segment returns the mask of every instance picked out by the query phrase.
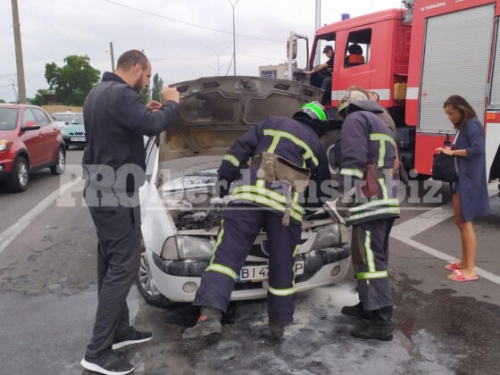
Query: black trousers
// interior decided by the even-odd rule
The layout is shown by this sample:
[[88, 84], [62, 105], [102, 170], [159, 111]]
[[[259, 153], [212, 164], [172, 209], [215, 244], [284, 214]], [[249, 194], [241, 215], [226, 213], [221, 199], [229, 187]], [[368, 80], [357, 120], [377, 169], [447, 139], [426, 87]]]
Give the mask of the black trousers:
[[203, 273], [200, 286], [196, 294], [193, 305], [211, 307], [226, 311], [235, 282], [256, 238], [263, 227], [267, 230], [268, 245], [265, 249], [269, 255], [269, 286], [267, 298], [269, 320], [279, 324], [288, 324], [293, 321], [295, 293], [294, 278], [294, 255], [301, 238], [301, 226], [291, 221], [288, 227], [283, 226], [281, 216], [267, 209], [258, 209], [254, 206], [247, 206], [240, 204], [230, 204], [226, 210], [217, 241], [213, 257], [207, 270]]
[[129, 313], [126, 298], [137, 275], [140, 265], [140, 258], [141, 254], [140, 241], [142, 237], [140, 225], [140, 209], [138, 205], [131, 207], [118, 206], [114, 207], [93, 207], [89, 205], [89, 210], [97, 231], [98, 241], [98, 254], [97, 258], [98, 276], [98, 303], [92, 339], [86, 349], [86, 357], [95, 358], [111, 347], [115, 334], [129, 327]]
[[365, 310], [370, 311], [393, 305], [392, 294], [387, 270], [388, 266], [389, 252], [389, 237], [395, 218], [380, 219], [359, 224], [353, 225], [351, 246], [353, 267], [355, 272], [358, 283], [358, 291], [360, 300], [363, 304]]

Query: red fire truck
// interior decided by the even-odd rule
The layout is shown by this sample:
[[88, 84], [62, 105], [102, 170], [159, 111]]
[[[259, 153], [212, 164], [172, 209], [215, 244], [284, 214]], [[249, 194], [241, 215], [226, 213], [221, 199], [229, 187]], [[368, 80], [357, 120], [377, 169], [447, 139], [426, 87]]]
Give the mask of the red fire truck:
[[[329, 44], [335, 49], [331, 92], [326, 91], [322, 100], [333, 114], [338, 101], [349, 86], [357, 85], [379, 94], [380, 104], [388, 109], [397, 124], [397, 137], [406, 168], [422, 175], [430, 175], [434, 150], [443, 144], [446, 139], [453, 140], [454, 131], [442, 108], [444, 101], [452, 94], [462, 95], [471, 104], [484, 124], [486, 133], [486, 159], [491, 181], [500, 176], [500, 28], [500, 0], [418, 0], [403, 2], [405, 8], [382, 11], [325, 25], [316, 31], [309, 56], [309, 44], [306, 37], [292, 32], [288, 45], [289, 69], [294, 79], [317, 85], [318, 77], [308, 77], [303, 72], [313, 67], [315, 58]], [[362, 56], [350, 57], [355, 52]]]

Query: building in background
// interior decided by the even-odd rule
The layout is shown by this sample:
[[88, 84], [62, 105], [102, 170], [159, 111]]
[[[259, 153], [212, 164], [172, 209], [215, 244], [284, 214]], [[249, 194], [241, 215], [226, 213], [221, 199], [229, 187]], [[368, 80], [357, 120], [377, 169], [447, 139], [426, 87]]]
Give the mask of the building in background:
[[265, 78], [272, 78], [285, 79], [287, 75], [287, 64], [283, 63], [284, 64], [275, 65], [259, 66], [259, 76]]

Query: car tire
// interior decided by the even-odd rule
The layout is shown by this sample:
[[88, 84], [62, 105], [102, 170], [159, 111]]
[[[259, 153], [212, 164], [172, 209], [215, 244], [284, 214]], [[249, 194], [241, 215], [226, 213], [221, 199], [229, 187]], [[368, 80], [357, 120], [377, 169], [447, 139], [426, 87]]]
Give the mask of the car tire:
[[57, 159], [54, 165], [50, 166], [50, 170], [53, 175], [59, 175], [63, 173], [65, 169], [66, 158], [65, 154], [65, 150], [63, 147], [59, 147], [57, 153]]
[[26, 190], [29, 182], [29, 166], [27, 161], [24, 157], [20, 156], [15, 160], [11, 174], [11, 177], [9, 185], [9, 189], [13, 192], [22, 192]]
[[156, 288], [154, 284], [148, 260], [145, 249], [141, 254], [141, 262], [140, 267], [136, 281], [137, 288], [144, 299], [150, 304], [157, 307], [164, 308], [171, 306], [175, 303], [161, 294]]
[[68, 145], [70, 144], [65, 144], [65, 149], [68, 150], [70, 146]]

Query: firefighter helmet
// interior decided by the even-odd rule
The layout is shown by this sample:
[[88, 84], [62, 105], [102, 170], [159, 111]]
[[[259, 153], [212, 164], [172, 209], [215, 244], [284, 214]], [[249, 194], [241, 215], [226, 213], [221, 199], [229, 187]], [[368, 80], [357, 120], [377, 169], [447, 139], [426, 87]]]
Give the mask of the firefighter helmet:
[[361, 91], [356, 89], [352, 89], [347, 91], [346, 92], [338, 102], [337, 109], [339, 114], [347, 108], [351, 103], [351, 102], [361, 100], [368, 100], [368, 96], [366, 95]]
[[306, 115], [312, 120], [323, 121], [328, 121], [328, 115], [324, 107], [318, 102], [314, 100], [314, 102], [307, 103], [302, 106], [299, 111], [295, 113], [293, 117], [302, 117], [302, 113]]

